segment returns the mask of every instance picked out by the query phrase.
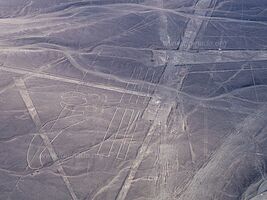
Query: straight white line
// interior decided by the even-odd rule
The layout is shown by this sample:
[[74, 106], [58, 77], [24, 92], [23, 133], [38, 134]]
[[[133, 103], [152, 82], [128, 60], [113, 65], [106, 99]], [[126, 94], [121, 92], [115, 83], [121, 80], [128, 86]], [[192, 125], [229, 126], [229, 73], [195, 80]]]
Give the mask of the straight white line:
[[[140, 72], [142, 72], [142, 68], [141, 68], [138, 75], [137, 75], [136, 79], [138, 79], [139, 76], [139, 79], [142, 73]], [[135, 89], [138, 88], [138, 85], [135, 85], [134, 87], [134, 91], [138, 91]], [[134, 95], [131, 95], [129, 100], [129, 104], [130, 103], [133, 96]]]
[[61, 77], [49, 74], [44, 73], [40, 73], [24, 70], [12, 68], [8, 67], [0, 66], [0, 70], [11, 72], [19, 74], [27, 75], [31, 75], [35, 77], [52, 80], [64, 82], [74, 84], [78, 84], [84, 86], [96, 88], [106, 90], [129, 94], [134, 95], [146, 96], [150, 94], [147, 94], [134, 91], [130, 91], [126, 89], [118, 87], [112, 86], [108, 86], [100, 84], [87, 82], [81, 81], [77, 79], [68, 78], [64, 77]]
[[[108, 128], [103, 139], [97, 152], [97, 155], [104, 155], [104, 153], [102, 154], [100, 154], [100, 151], [104, 142], [105, 141], [110, 128], [112, 123], [114, 119], [114, 117], [116, 114], [119, 108], [117, 106], [114, 113], [114, 116], [113, 114], [112, 118], [108, 126]], [[135, 67], [131, 75], [130, 81], [131, 80], [132, 80], [133, 77], [136, 71], [136, 67]], [[119, 103], [121, 103], [125, 94], [126, 93], [123, 93], [120, 99]], [[128, 89], [129, 85], [129, 83], [127, 83], [126, 87], [126, 91]]]
[[104, 137], [103, 138], [102, 142], [101, 143], [97, 152], [97, 155], [103, 155], [99, 153], [101, 152], [100, 151], [104, 142], [106, 139], [108, 133], [109, 133], [111, 126], [111, 125], [113, 122], [115, 118], [115, 116], [118, 110], [117, 106], [115, 110], [115, 111], [112, 117], [112, 119], [111, 119], [106, 132]]
[[206, 20], [198, 18], [188, 20], [187, 26], [184, 32], [184, 35], [180, 44], [179, 49], [179, 50], [183, 50], [187, 51], [190, 50], [194, 43], [200, 30], [203, 25], [206, 26], [207, 23], [210, 18], [211, 17], [206, 15], [208, 14], [208, 11], [204, 10], [207, 8], [211, 5], [212, 1], [213, 0], [200, 0], [196, 3], [195, 7], [195, 11], [194, 15], [201, 16], [206, 16], [209, 18], [205, 19]]
[[138, 111], [138, 112], [135, 119], [135, 127], [133, 131], [131, 139], [130, 139], [128, 147], [125, 155], [124, 160], [126, 160], [130, 147], [130, 145], [133, 139], [135, 131], [136, 131], [137, 126], [138, 126], [136, 122], [138, 118], [140, 115], [140, 111]]
[[129, 119], [127, 127], [124, 133], [123, 140], [121, 144], [120, 145], [116, 158], [119, 158], [119, 155], [122, 148], [123, 148], [126, 141], [126, 135], [128, 132], [130, 127], [130, 123], [131, 124], [133, 120], [132, 119], [134, 115], [134, 110], [132, 109], [130, 110], [131, 114], [130, 119]]
[[[51, 157], [54, 162], [58, 160], [60, 160], [59, 159], [49, 139], [46, 134], [42, 131], [41, 126], [42, 128], [42, 124], [36, 109], [27, 90], [25, 83], [23, 79], [15, 79], [15, 84], [19, 90], [19, 92], [24, 102], [33, 121], [36, 127], [40, 132], [40, 136], [49, 152], [49, 153]], [[73, 200], [78, 200], [78, 199], [66, 175], [62, 166], [58, 164], [57, 169], [61, 176]]]
[[[149, 69], [147, 69], [146, 76], [145, 74], [144, 81], [146, 81], [146, 77], [147, 79]], [[143, 83], [139, 91], [141, 91], [141, 93], [144, 87], [145, 83]], [[138, 95], [136, 102], [134, 103], [138, 104], [139, 97]]]
[[[220, 73], [231, 72], [235, 72], [240, 71], [240, 69], [230, 69], [228, 70], [213, 70], [197, 71], [193, 71], [188, 73], [188, 74], [192, 74], [205, 73]], [[253, 71], [263, 70], [267, 70], [267, 68], [257, 68], [255, 69], [254, 67]], [[245, 69], [247, 68], [241, 70], [243, 71], [251, 71], [251, 69], [249, 68]]]
[[[141, 145], [141, 146], [138, 150], [138, 152], [136, 157], [132, 164], [131, 168], [127, 177], [124, 182], [123, 186], [122, 186], [116, 199], [119, 200], [125, 200], [129, 190], [130, 190], [131, 185], [134, 178], [144, 158], [147, 154], [147, 150], [153, 135], [157, 127], [157, 124], [154, 122], [151, 126]], [[127, 154], [126, 155], [127, 157]]]
[[204, 157], [205, 159], [208, 158], [208, 129], [209, 131], [208, 126], [208, 121], [207, 117], [208, 117], [207, 111], [204, 107], [204, 116], [203, 114], [204, 122], [204, 132], [205, 130], [204, 135]]
[[253, 80], [254, 88], [255, 95], [257, 102], [259, 102], [258, 93], [257, 92], [255, 79], [253, 70], [252, 66], [250, 66], [251, 70], [251, 75]]
[[[147, 97], [151, 97], [152, 96], [149, 91], [150, 91], [150, 84], [147, 88], [147, 94], [150, 94], [150, 96], [147, 96], [143, 99], [145, 100], [141, 103], [144, 104]], [[153, 81], [156, 71], [154, 71], [151, 78], [150, 82], [153, 83]], [[156, 87], [156, 86], [155, 85], [155, 87]]]
[[[137, 67], [134, 67], [134, 69], [131, 75], [130, 80], [131, 82], [136, 71]], [[121, 103], [125, 95], [125, 93], [123, 93], [121, 98], [119, 102], [120, 103]], [[128, 90], [129, 86], [129, 81], [126, 86], [126, 90]]]
[[117, 139], [118, 133], [120, 132], [121, 128], [122, 125], [126, 114], [127, 109], [126, 108], [123, 112], [122, 118], [121, 118], [118, 129], [117, 130], [115, 136], [114, 134], [114, 138], [112, 142], [111, 146], [108, 153], [108, 157], [109, 157], [113, 147], [116, 139]]

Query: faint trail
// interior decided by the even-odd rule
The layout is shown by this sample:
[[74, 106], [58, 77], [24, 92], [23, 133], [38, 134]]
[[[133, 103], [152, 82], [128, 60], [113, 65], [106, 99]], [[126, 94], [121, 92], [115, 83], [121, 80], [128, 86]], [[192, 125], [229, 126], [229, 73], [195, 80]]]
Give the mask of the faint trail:
[[[36, 109], [27, 90], [25, 83], [23, 79], [15, 79], [15, 84], [17, 87], [22, 98], [33, 121], [36, 127], [40, 132], [40, 136], [49, 152], [50, 155], [53, 161], [55, 162], [59, 159], [48, 137], [42, 129], [41, 130], [42, 124]], [[73, 200], [78, 200], [78, 199], [68, 179], [62, 166], [58, 164], [57, 169], [60, 174]]]

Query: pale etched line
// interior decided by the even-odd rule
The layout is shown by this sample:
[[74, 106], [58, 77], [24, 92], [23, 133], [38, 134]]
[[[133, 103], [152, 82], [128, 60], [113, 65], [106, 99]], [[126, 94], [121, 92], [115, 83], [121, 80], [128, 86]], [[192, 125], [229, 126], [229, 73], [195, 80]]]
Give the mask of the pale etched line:
[[120, 121], [119, 126], [114, 136], [114, 138], [112, 142], [111, 146], [108, 153], [108, 157], [109, 157], [112, 150], [115, 142], [120, 131], [124, 120], [126, 115], [127, 109], [124, 109], [122, 117]]
[[61, 117], [62, 116], [62, 112], [63, 114], [66, 109], [65, 105], [61, 110], [59, 114], [50, 128], [50, 131], [52, 131], [54, 127], [57, 123]]
[[110, 131], [111, 125], [113, 122], [115, 118], [116, 113], [118, 112], [118, 109], [117, 106], [112, 117], [112, 119], [111, 119], [106, 132], [104, 137], [103, 138], [102, 142], [100, 144], [99, 148], [97, 152], [97, 155], [103, 155], [101, 154], [100, 153], [101, 149], [103, 144], [107, 137], [107, 135]]
[[[151, 80], [152, 83], [154, 83], [156, 79], [154, 79], [155, 77], [156, 71], [154, 70]], [[155, 86], [154, 84], [154, 87], [157, 87], [158, 83], [157, 82]], [[150, 85], [149, 84], [149, 86], [150, 86]]]
[[[101, 54], [103, 50], [102, 48], [95, 56], [96, 57], [92, 60], [91, 65], [93, 66], [95, 63], [97, 59]], [[88, 73], [88, 71], [84, 72], [83, 71], [83, 76], [81, 80], [81, 81], [85, 81], [84, 80]], [[80, 85], [77, 85], [76, 87], [76, 91], [79, 89]], [[80, 46], [80, 43], [79, 44]]]
[[[105, 141], [110, 128], [112, 123], [114, 119], [114, 117], [116, 114], [119, 108], [117, 106], [114, 113], [114, 116], [113, 114], [112, 118], [108, 126], [108, 128], [102, 141], [97, 152], [97, 155], [103, 155], [105, 154], [100, 154], [100, 151], [104, 142]], [[131, 80], [132, 80], [133, 77], [136, 71], [136, 67], [135, 67], [131, 75], [130, 81]], [[121, 103], [125, 94], [126, 93], [123, 93], [120, 99], [119, 103]], [[127, 90], [129, 86], [129, 83], [127, 83], [126, 88]]]
[[[190, 19], [185, 30], [183, 39], [180, 44], [179, 46], [179, 50], [186, 50], [186, 51], [190, 50], [202, 26], [206, 26], [207, 22], [204, 22], [203, 24], [204, 19], [197, 18], [195, 19]], [[200, 0], [196, 3], [195, 7], [195, 11], [194, 15], [202, 16], [206, 16], [207, 15], [208, 11], [204, 10], [207, 8], [211, 5], [212, 1], [213, 0]], [[208, 16], [208, 18], [209, 20], [210, 16]]]
[[[61, 117], [61, 114], [64, 113], [65, 110], [68, 110], [67, 106], [68, 105], [65, 105], [60, 112], [60, 113], [50, 129], [50, 131], [52, 131], [54, 126], [55, 126]], [[92, 61], [91, 65], [93, 65], [99, 56], [101, 54], [102, 50], [94, 57], [96, 58]], [[56, 140], [56, 138], [64, 131], [61, 131], [52, 139], [51, 144]], [[87, 74], [87, 72], [86, 72], [82, 74], [84, 75], [83, 76], [81, 80], [83, 81]], [[80, 85], [77, 85], [75, 91], [77, 92], [79, 88]], [[76, 125], [80, 123], [82, 122], [77, 122], [79, 123], [76, 123]], [[42, 162], [41, 157], [40, 158], [40, 162]], [[41, 156], [43, 152], [41, 152], [40, 156]], [[72, 111], [69, 110], [71, 113]], [[62, 95], [61, 98], [63, 98]], [[86, 120], [81, 121], [83, 122], [84, 121]], [[45, 150], [46, 149], [42, 150], [45, 151]], [[87, 100], [86, 101], [87, 103]]]
[[[100, 78], [101, 79], [110, 79], [114, 81], [116, 81], [120, 83], [129, 83], [129, 81], [127, 81], [127, 79], [122, 78], [116, 75], [115, 75], [108, 73], [109, 74], [101, 72], [88, 69], [87, 69], [83, 67], [68, 53], [64, 52], [67, 59], [71, 62], [72, 66], [78, 69], [82, 72], [86, 72], [87, 70], [88, 74], [90, 74], [94, 75]], [[137, 84], [138, 82], [138, 81], [136, 82], [132, 82], [132, 84]], [[102, 85], [104, 84], [99, 84]]]
[[[67, 108], [67, 105], [64, 105], [61, 110], [57, 116], [55, 120], [49, 121], [54, 123], [52, 125], [49, 129], [49, 132], [52, 132], [55, 126], [61, 118], [63, 115], [65, 111], [70, 111], [70, 112], [72, 111]], [[63, 131], [64, 129], [58, 132], [55, 132], [58, 134], [50, 141], [52, 145], [53, 143], [56, 139]], [[41, 157], [43, 153], [46, 149], [46, 147], [40, 154], [40, 158], [39, 156], [40, 162], [42, 162], [42, 158]], [[46, 123], [41, 127], [45, 127], [45, 125], [47, 122]], [[79, 116], [78, 114], [77, 116]], [[66, 116], [65, 118], [67, 118]], [[62, 96], [61, 97], [62, 99]]]
[[[267, 120], [266, 117], [267, 108], [265, 104], [261, 107], [257, 108], [255, 113], [248, 115], [243, 121], [236, 125], [234, 130], [229, 133], [225, 138], [223, 142], [217, 149], [212, 156], [210, 160], [197, 171], [192, 178], [192, 180], [185, 185], [184, 189], [181, 193], [177, 194], [175, 199], [183, 200], [187, 200], [198, 199], [199, 196], [203, 197], [200, 199], [210, 199], [212, 195], [219, 194], [214, 191], [220, 191], [224, 189], [225, 185], [218, 182], [223, 176], [225, 180], [230, 180], [233, 178], [233, 174], [239, 174], [240, 170], [232, 168], [229, 171], [229, 166], [233, 165], [233, 160], [239, 163], [247, 163], [248, 156], [256, 154], [257, 144], [250, 138], [255, 138], [255, 135], [262, 134], [262, 136], [267, 132], [262, 131], [265, 126]], [[247, 171], [251, 169], [251, 165], [244, 165], [242, 169], [242, 173], [246, 173]], [[237, 143], [240, 148], [237, 149]], [[263, 166], [258, 164], [257, 164], [257, 166]], [[204, 189], [206, 191], [203, 193]], [[250, 148], [246, 148], [249, 146]], [[205, 186], [209, 185], [209, 187]]]
[[241, 0], [241, 9], [242, 11], [241, 16], [241, 20], [244, 20], [244, 2], [245, 1]]
[[[132, 81], [136, 71], [137, 67], [134, 67], [134, 69], [131, 75], [130, 80], [131, 81]], [[125, 95], [125, 93], [123, 93], [121, 98], [119, 102], [120, 103], [121, 103]], [[129, 81], [126, 86], [126, 90], [128, 90], [129, 86]]]
[[121, 144], [120, 145], [116, 158], [119, 158], [120, 152], [121, 150], [124, 146], [126, 142], [126, 135], [129, 131], [130, 127], [131, 122], [132, 124], [133, 119], [132, 119], [134, 115], [134, 110], [132, 109], [130, 110], [131, 114], [130, 119], [129, 119], [127, 127], [124, 133], [123, 140]]
[[[62, 108], [60, 112], [54, 121], [52, 125], [49, 129], [49, 132], [52, 132], [53, 128], [57, 122], [58, 122], [61, 117], [61, 115], [65, 109], [65, 108], [66, 107]], [[40, 162], [43, 167], [42, 161], [42, 157], [41, 159], [43, 152], [48, 148], [44, 148], [40, 154], [39, 159]], [[32, 139], [32, 140], [29, 146], [27, 154], [27, 162], [28, 160], [28, 153], [30, 149], [31, 144], [35, 138], [37, 136], [35, 135]], [[52, 144], [55, 138], [53, 139], [51, 139], [53, 140], [49, 142]], [[44, 125], [43, 124], [41, 130], [44, 126], [45, 128], [45, 126], [46, 122]]]
[[[153, 81], [156, 71], [154, 71], [151, 78], [150, 82], [154, 83], [154, 81]], [[147, 94], [150, 94], [150, 84], [147, 88]], [[146, 96], [144, 99], [145, 100], [141, 103], [144, 104], [145, 104], [145, 101], [147, 97], [148, 97], [150, 96]], [[153, 87], [156, 88], [156, 87], [157, 86]]]
[[[190, 72], [187, 74], [194, 74], [209, 73], [222, 73], [233, 72], [237, 72], [241, 70], [239, 69], [231, 69], [227, 70], [213, 70], [197, 71]], [[264, 68], [257, 68], [255, 69], [254, 67], [253, 71], [263, 70], [267, 70], [267, 68], [263, 67]], [[251, 71], [251, 69], [249, 68], [246, 68], [242, 69], [242, 71]]]
[[[158, 123], [153, 123], [150, 128], [142, 143], [141, 147], [140, 147], [135, 160], [133, 162], [131, 168], [127, 177], [125, 180], [123, 185], [120, 190], [116, 199], [119, 200], [125, 200], [128, 192], [131, 186], [133, 180], [137, 172], [139, 167], [140, 167], [141, 163], [148, 152], [147, 151], [148, 147], [154, 133], [157, 128]], [[126, 155], [127, 157], [127, 154]]]
[[205, 131], [204, 134], [204, 158], [206, 159], [208, 156], [208, 136], [207, 138], [208, 134], [208, 124], [207, 115], [207, 111], [204, 107], [204, 117], [203, 115], [204, 121], [204, 128], [205, 126], [204, 131]]
[[40, 128], [41, 126], [41, 121], [37, 112], [35, 108], [28, 92], [25, 84], [23, 80], [21, 79], [14, 79], [15, 84], [16, 86], [19, 90], [21, 96], [24, 102], [31, 117], [37, 128]]
[[[141, 71], [142, 73], [142, 68], [141, 68], [138, 75], [137, 75], [136, 79], [138, 79], [138, 76], [140, 78], [142, 74]], [[138, 87], [138, 85], [135, 85], [133, 90], [136, 91], [138, 90], [136, 90]], [[129, 100], [129, 104], [130, 103], [134, 95], [131, 95]]]
[[[233, 36], [229, 35], [229, 36], [226, 35], [222, 37], [227, 38], [242, 38], [245, 37], [241, 35], [235, 36]], [[212, 35], [208, 36], [210, 38], [218, 38], [218, 36], [210, 36]], [[258, 39], [258, 36], [250, 36], [250, 38], [253, 38]], [[261, 38], [264, 39], [262, 38], [266, 39], [267, 37], [267, 36], [262, 36], [259, 38]]]
[[[54, 62], [47, 64], [43, 66], [38, 66], [41, 67], [37, 70], [36, 71], [37, 73], [49, 69], [54, 65], [55, 65], [59, 64], [65, 60], [66, 60], [65, 58], [61, 58], [59, 59], [54, 61]], [[8, 90], [9, 89], [13, 88], [16, 85], [14, 84], [16, 83], [12, 82], [0, 90], [0, 94], [1, 94]], [[21, 77], [24, 81], [29, 79], [33, 76], [31, 75], [25, 74], [27, 75], [25, 75], [22, 77]], [[2, 64], [1, 66], [3, 66]]]
[[[143, 69], [141, 68], [138, 75], [137, 75], [136, 79], [141, 80], [142, 80], [142, 73], [141, 73]], [[138, 91], [139, 87], [139, 85], [135, 85], [134, 87], [134, 91]], [[133, 96], [132, 94], [129, 101], [130, 104], [131, 102], [131, 98], [132, 100]], [[147, 68], [147, 70], [148, 70], [148, 69]], [[138, 77], [139, 77], [139, 78], [138, 79]]]
[[[142, 91], [144, 87], [146, 79], [147, 78], [149, 69], [147, 69], [144, 79], [144, 83], [142, 85], [140, 89], [140, 91]], [[137, 99], [135, 103], [138, 104], [139, 96], [137, 96]]]
[[28, 166], [26, 167], [34, 170], [39, 168], [37, 167], [35, 167], [31, 166], [31, 164], [35, 157], [37, 153], [40, 148], [39, 146], [38, 151], [37, 149], [32, 157], [32, 159], [29, 158], [30, 151], [32, 144], [35, 139], [36, 136], [40, 136], [39, 135], [39, 134], [37, 135], [37, 134], [33, 136], [29, 144], [27, 151], [26, 158], [27, 164]]
[[29, 9], [33, 4], [33, 0], [29, 1], [28, 1], [20, 11], [18, 11], [17, 15], [20, 16], [25, 14], [25, 10], [27, 13], [27, 9]]
[[235, 63], [239, 62], [266, 61], [267, 59], [267, 51], [261, 50], [220, 50], [222, 51], [214, 50], [206, 50], [195, 53], [196, 52], [178, 51], [168, 51], [169, 59], [169, 64], [183, 66], [188, 65], [192, 65], [192, 67], [199, 67], [196, 65], [201, 64], [206, 64], [213, 63], [211, 64], [220, 63]]
[[52, 80], [64, 82], [66, 83], [77, 84], [84, 86], [100, 89], [112, 91], [120, 93], [124, 93], [134, 95], [146, 96], [150, 96], [150, 94], [141, 93], [136, 91], [129, 90], [122, 88], [114, 86], [107, 86], [103, 84], [86, 82], [75, 79], [63, 77], [58, 76], [45, 73], [40, 73], [24, 70], [19, 69], [15, 68], [0, 66], [0, 70], [11, 72], [19, 74], [27, 75], [31, 75], [35, 77]]
[[[24, 102], [33, 121], [36, 127], [40, 132], [40, 136], [42, 139], [45, 145], [48, 150], [51, 157], [54, 162], [58, 160], [58, 157], [48, 137], [41, 128], [42, 126], [42, 124], [36, 109], [30, 97], [30, 95], [27, 90], [25, 83], [23, 79], [15, 79], [15, 84], [19, 90], [19, 92]], [[78, 200], [78, 199], [66, 175], [62, 166], [58, 164], [57, 169], [61, 176], [73, 200]]]
[[137, 126], [137, 121], [140, 116], [140, 112], [141, 113], [139, 110], [138, 112], [135, 116], [135, 118], [132, 124], [130, 129], [129, 130], [129, 131], [133, 130], [133, 132], [131, 138], [129, 142], [129, 144], [126, 151], [124, 158], [122, 158], [120, 159], [126, 160], [130, 149], [130, 145], [133, 140], [134, 134], [136, 130], [138, 125]]
[[[160, 39], [163, 44], [165, 48], [169, 48], [171, 44], [171, 40], [169, 35], [168, 32], [168, 17], [166, 16], [164, 11], [159, 11], [160, 14], [159, 19], [160, 20], [159, 33]], [[164, 9], [164, 4], [163, 0], [161, 0], [157, 2], [158, 6], [163, 9]]]
[[[191, 140], [191, 136], [190, 131], [187, 130], [188, 125], [187, 124], [187, 120], [185, 116], [184, 111], [183, 100], [181, 100], [181, 103], [179, 107], [180, 113], [182, 117], [182, 129], [185, 133], [187, 138], [190, 152], [190, 156], [191, 156], [192, 163], [195, 163], [196, 155], [194, 151], [193, 146]], [[178, 87], [178, 91], [182, 91], [185, 81], [188, 75], [186, 72], [185, 74], [182, 74], [184, 75], [180, 77], [180, 79]], [[177, 96], [178, 98], [179, 100], [179, 96]]]
[[254, 88], [255, 96], [258, 103], [259, 101], [258, 94], [256, 88], [256, 84], [253, 70], [252, 66], [250, 64], [251, 75], [253, 80]]
[[[56, 133], [56, 135], [50, 142], [52, 145], [56, 139], [67, 129], [82, 123], [86, 121], [86, 119], [85, 119], [83, 120], [82, 120], [73, 124], [70, 125], [64, 128], [58, 132], [54, 132]], [[41, 153], [40, 152], [39, 160], [41, 164], [41, 166], [43, 166], [42, 157], [43, 153], [44, 153], [46, 149], [45, 147]]]
[[127, 156], [129, 152], [131, 143], [132, 143], [134, 136], [134, 134], [137, 128], [138, 124], [137, 123], [137, 119], [138, 119], [140, 115], [140, 111], [138, 111], [138, 112], [135, 119], [135, 123], [133, 124], [135, 124], [131, 138], [129, 142], [129, 144], [126, 151], [124, 158], [125, 161], [127, 158]]

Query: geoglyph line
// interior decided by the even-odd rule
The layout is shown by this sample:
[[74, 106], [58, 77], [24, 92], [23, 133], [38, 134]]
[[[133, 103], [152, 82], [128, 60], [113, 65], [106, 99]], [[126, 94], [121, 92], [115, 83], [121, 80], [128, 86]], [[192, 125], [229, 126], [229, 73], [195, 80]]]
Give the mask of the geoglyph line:
[[[106, 132], [104, 136], [97, 152], [97, 155], [100, 155], [105, 156], [105, 154], [100, 153], [101, 149], [107, 138], [107, 136], [110, 131], [110, 129], [112, 125], [115, 118], [116, 113], [117, 114], [119, 107], [116, 107], [113, 115], [111, 119]], [[135, 67], [131, 75], [130, 81], [131, 80], [132, 80], [134, 76], [136, 71], [136, 67]], [[123, 93], [119, 101], [119, 103], [121, 103], [125, 95], [125, 93]], [[129, 85], [129, 83], [127, 83], [126, 87], [126, 91], [128, 89]]]
[[[153, 71], [153, 73], [150, 81], [153, 83], [155, 81], [153, 80], [156, 72], [157, 71]], [[145, 102], [148, 97], [149, 96], [145, 97], [143, 102], [141, 103], [144, 104], [145, 104]], [[147, 93], [149, 93], [150, 88], [150, 84], [147, 88]], [[155, 85], [155, 87], [156, 87], [156, 86]]]
[[98, 149], [97, 154], [98, 155], [105, 156], [105, 154], [103, 153], [101, 153], [101, 149], [103, 145], [106, 140], [108, 135], [110, 132], [110, 130], [114, 120], [115, 120], [115, 115], [117, 114], [118, 110], [117, 106], [112, 117], [110, 121], [107, 129], [104, 136], [102, 141]]
[[[139, 77], [139, 80], [142, 74], [141, 71], [142, 73], [142, 68], [141, 68], [136, 78], [137, 80]], [[135, 91], [138, 91], [138, 86], [136, 85], [135, 85], [133, 90]], [[129, 104], [130, 103], [134, 95], [131, 95], [129, 100]], [[136, 90], [136, 89], [137, 89], [137, 90]]]
[[119, 133], [122, 128], [122, 125], [125, 120], [126, 112], [127, 114], [127, 109], [123, 109], [123, 112], [122, 117], [119, 123], [119, 125], [113, 138], [111, 146], [108, 152], [107, 158], [108, 157], [109, 157], [113, 148], [115, 141], [117, 138]]
[[11, 72], [19, 74], [27, 75], [31, 75], [35, 77], [52, 80], [59, 81], [72, 84], [76, 84], [89, 87], [95, 88], [112, 91], [120, 93], [124, 93], [132, 95], [149, 96], [150, 96], [150, 94], [142, 93], [136, 91], [128, 90], [123, 88], [112, 86], [107, 86], [102, 84], [86, 82], [75, 79], [63, 77], [58, 76], [45, 73], [40, 73], [24, 70], [12, 68], [8, 67], [0, 66], [0, 70]]
[[[182, 40], [179, 46], [179, 50], [183, 50], [188, 51], [192, 46], [203, 24], [204, 26], [208, 23], [201, 19], [196, 18], [194, 19], [190, 19], [185, 30], [183, 39]], [[200, 0], [196, 3], [195, 8], [194, 16], [195, 15], [202, 16], [206, 16], [208, 12], [206, 9], [211, 5], [213, 0]], [[206, 21], [208, 21], [207, 18]]]
[[[53, 65], [56, 65], [64, 61], [66, 59], [64, 58], [60, 58], [62, 59], [55, 60], [55, 61], [48, 64], [39, 66], [39, 68], [34, 72], [39, 73], [40, 73], [44, 71], [45, 70], [49, 69], [53, 67]], [[5, 91], [14, 87], [15, 85], [15, 83], [13, 82], [9, 84], [0, 90], [0, 94], [4, 93]], [[32, 77], [34, 76], [32, 75], [26, 74], [22, 77], [20, 78], [24, 80], [24, 81], [31, 78]], [[2, 64], [0, 67], [3, 66]]]
[[[41, 128], [42, 124], [36, 109], [32, 101], [29, 93], [26, 87], [25, 83], [23, 79], [15, 79], [15, 84], [18, 89], [21, 96], [33, 121], [36, 127], [40, 132], [40, 136], [49, 152], [50, 155], [53, 161], [55, 162], [59, 159], [48, 137], [45, 133]], [[61, 165], [57, 165], [57, 169], [61, 176], [73, 200], [78, 200], [78, 199], [68, 179], [62, 166]]]
[[[159, 124], [161, 119], [158, 115], [159, 112], [165, 113], [167, 111], [160, 108], [159, 108], [154, 112], [156, 112], [154, 120], [148, 131], [139, 149], [138, 150], [137, 155], [133, 162], [128, 174], [128, 175], [123, 184], [120, 190], [116, 199], [119, 200], [125, 200], [130, 189], [133, 180], [144, 158], [147, 154], [147, 150], [148, 148], [153, 135]], [[167, 20], [167, 16], [164, 15], [164, 13], [160, 13], [160, 31], [159, 29], [160, 34], [160, 38], [165, 47], [169, 48], [171, 42], [168, 33]], [[161, 9], [163, 6], [163, 1], [159, 1], [158, 4], [159, 2]], [[156, 89], [157, 85], [156, 85], [154, 89]], [[128, 154], [129, 146], [128, 148], [127, 152]]]
[[[132, 165], [127, 178], [126, 178], [124, 183], [116, 199], [119, 200], [125, 200], [127, 196], [127, 194], [131, 186], [132, 181], [134, 178], [136, 174], [138, 169], [142, 162], [144, 158], [147, 154], [147, 150], [152, 137], [158, 126], [159, 125], [163, 123], [164, 124], [166, 123], [169, 113], [165, 111], [167, 111], [167, 110], [164, 105], [160, 105], [156, 111], [156, 116], [155, 114], [154, 120], [146, 136], [145, 137], [143, 142], [140, 147], [136, 157]], [[160, 34], [160, 38], [164, 46], [168, 48], [171, 44], [169, 43], [171, 42], [168, 34], [167, 17], [163, 14], [165, 13], [161, 13], [160, 19], [161, 23], [160, 30], [159, 29]], [[181, 43], [184, 47], [183, 42], [186, 44], [191, 43], [190, 41], [194, 41], [196, 36], [192, 31], [193, 26], [196, 22], [190, 22], [193, 24], [188, 24], [188, 26], [186, 29], [186, 36], [189, 36]], [[203, 7], [203, 5], [210, 5], [211, 1], [212, 0], [199, 0], [201, 1], [197, 2], [197, 6], [200, 5]], [[173, 63], [175, 63], [173, 61], [169, 63], [166, 61], [167, 66], [166, 68], [174, 67]], [[159, 1], [160, 6], [163, 7], [163, 1]], [[199, 30], [202, 23], [201, 19], [201, 23], [197, 22], [199, 25]], [[171, 59], [175, 60], [173, 54], [171, 58]], [[159, 117], [159, 113], [164, 116]], [[165, 69], [164, 73], [169, 71]], [[166, 59], [167, 57], [167, 52], [165, 52], [166, 54]], [[189, 49], [187, 47], [185, 50]], [[178, 58], [177, 61], [179, 61]]]
[[141, 112], [142, 111], [138, 111], [132, 124], [133, 127], [134, 125], [134, 128], [131, 127], [129, 130], [132, 130], [133, 128], [133, 131], [131, 135], [131, 138], [129, 142], [128, 147], [125, 148], [127, 149], [124, 157], [124, 159], [125, 161], [127, 157], [130, 149], [130, 146], [133, 140], [134, 134], [135, 133], [138, 126], [137, 121], [140, 116]]
[[[101, 150], [103, 147], [104, 143], [109, 143], [104, 141], [108, 140], [107, 139], [108, 134], [110, 134], [110, 130], [112, 126], [112, 124], [114, 124], [115, 115], [116, 115], [119, 109], [120, 108], [116, 107], [115, 111], [111, 120], [108, 126], [108, 128], [102, 141], [97, 152], [97, 155], [100, 155], [105, 157], [109, 157], [114, 146], [114, 144], [119, 132], [120, 132], [121, 127], [124, 120], [125, 114], [126, 113], [128, 109], [124, 110], [123, 114], [121, 118], [116, 132], [114, 137], [115, 137], [107, 154], [101, 152]], [[136, 71], [137, 73], [136, 67], [133, 71], [133, 72], [130, 79], [131, 80], [133, 79], [135, 75], [137, 75], [136, 78], [141, 78], [142, 72], [142, 68], [137, 74]], [[124, 148], [126, 141], [125, 143], [125, 138], [124, 138], [121, 145], [120, 144], [119, 150], [117, 153], [117, 154], [116, 158], [120, 158], [120, 150]], [[120, 99], [119, 103], [122, 103], [122, 101], [125, 95], [125, 93], [123, 93]], [[147, 77], [149, 69], [147, 69], [144, 79]], [[153, 75], [152, 76], [151, 81], [153, 81], [155, 73], [155, 71], [153, 71]], [[129, 150], [129, 145], [128, 148], [124, 159], [126, 158]], [[133, 96], [133, 93], [130, 97], [129, 102], [129, 104]], [[127, 131], [128, 127], [123, 135], [126, 136], [128, 129]], [[126, 89], [128, 89], [129, 85], [127, 82]], [[136, 90], [136, 84], [134, 87], [134, 90]], [[138, 92], [142, 91], [143, 85], [140, 91]], [[131, 115], [130, 119], [131, 121], [132, 116]], [[128, 120], [128, 124], [130, 124], [130, 120], [129, 122]], [[134, 138], [131, 138], [131, 142], [132, 140]], [[140, 114], [138, 111], [138, 115]], [[137, 100], [138, 102], [138, 99]]]
[[[148, 75], [149, 69], [147, 69], [144, 79], [144, 81], [145, 81]], [[143, 83], [140, 89], [141, 93], [143, 89], [145, 84]], [[137, 99], [135, 103], [138, 104], [139, 96], [137, 96]]]
[[131, 113], [130, 118], [128, 122], [127, 127], [124, 133], [122, 142], [121, 143], [118, 151], [117, 154], [116, 158], [119, 159], [120, 157], [119, 155], [121, 154], [121, 150], [123, 149], [126, 142], [126, 138], [127, 134], [129, 131], [131, 126], [130, 126], [133, 122], [134, 112], [135, 111], [131, 109], [130, 111]]

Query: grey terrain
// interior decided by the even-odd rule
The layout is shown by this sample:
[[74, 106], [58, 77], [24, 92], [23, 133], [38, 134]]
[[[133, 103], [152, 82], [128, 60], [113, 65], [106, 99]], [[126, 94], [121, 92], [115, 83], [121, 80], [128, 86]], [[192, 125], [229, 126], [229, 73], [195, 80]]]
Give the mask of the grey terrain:
[[267, 0], [0, 0], [0, 200], [267, 200], [267, 195]]

